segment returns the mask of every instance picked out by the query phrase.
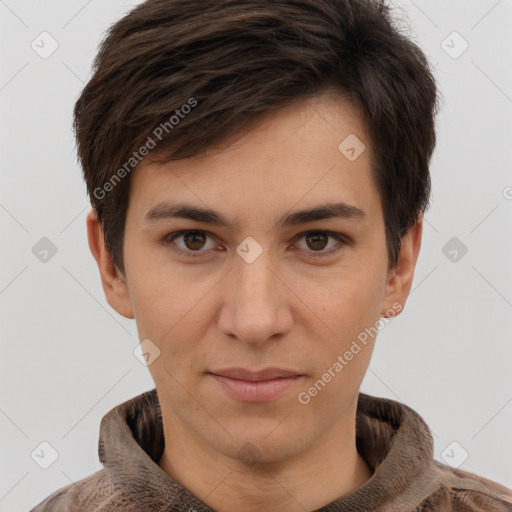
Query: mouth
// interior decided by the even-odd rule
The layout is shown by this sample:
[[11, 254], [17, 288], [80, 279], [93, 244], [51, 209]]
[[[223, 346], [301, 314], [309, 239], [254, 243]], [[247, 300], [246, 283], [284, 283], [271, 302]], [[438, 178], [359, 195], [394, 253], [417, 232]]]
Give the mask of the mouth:
[[212, 376], [219, 385], [223, 392], [235, 400], [243, 402], [264, 402], [274, 400], [278, 398], [298, 384], [306, 376], [299, 372], [282, 368], [272, 367], [256, 371], [252, 371], [244, 368], [231, 368], [207, 373]]

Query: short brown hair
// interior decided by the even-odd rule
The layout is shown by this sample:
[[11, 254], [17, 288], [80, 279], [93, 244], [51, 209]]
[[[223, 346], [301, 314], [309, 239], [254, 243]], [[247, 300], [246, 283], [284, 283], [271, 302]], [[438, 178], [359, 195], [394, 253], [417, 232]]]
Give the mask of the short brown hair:
[[166, 158], [170, 161], [194, 156], [238, 132], [261, 115], [300, 99], [335, 90], [346, 96], [359, 108], [371, 139], [374, 175], [383, 207], [389, 265], [396, 266], [403, 236], [429, 204], [430, 186], [429, 164], [435, 145], [435, 117], [438, 105], [437, 87], [428, 62], [420, 49], [395, 26], [390, 8], [380, 0], [160, 0], [146, 0], [109, 28], [95, 59], [92, 77], [83, 90], [74, 108], [74, 125], [78, 151], [91, 203], [103, 228], [106, 244], [118, 269], [124, 274], [123, 243], [130, 184], [129, 174], [145, 152], [138, 148], [174, 147]]

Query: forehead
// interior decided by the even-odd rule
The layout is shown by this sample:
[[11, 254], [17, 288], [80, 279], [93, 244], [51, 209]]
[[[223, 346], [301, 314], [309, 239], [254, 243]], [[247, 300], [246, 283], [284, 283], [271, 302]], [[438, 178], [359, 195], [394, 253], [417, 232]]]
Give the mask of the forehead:
[[239, 216], [260, 210], [277, 213], [294, 205], [312, 206], [322, 202], [338, 203], [342, 201], [375, 215], [380, 203], [371, 168], [372, 156], [370, 143], [361, 117], [355, 107], [340, 95], [326, 95], [316, 98], [297, 101], [288, 106], [261, 116], [248, 130], [231, 137], [200, 155], [182, 160], [157, 163], [162, 154], [155, 150], [146, 157], [132, 173], [129, 203], [129, 214], [139, 219], [144, 217], [150, 209], [163, 202], [185, 202], [226, 211], [236, 210]]

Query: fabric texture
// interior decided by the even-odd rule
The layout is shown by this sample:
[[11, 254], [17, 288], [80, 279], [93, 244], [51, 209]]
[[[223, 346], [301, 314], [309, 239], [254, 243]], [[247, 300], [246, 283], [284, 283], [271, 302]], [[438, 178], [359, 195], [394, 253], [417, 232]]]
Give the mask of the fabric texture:
[[[433, 458], [433, 440], [430, 430], [424, 421], [414, 410], [396, 401], [359, 393], [356, 421], [356, 444], [358, 451], [373, 471], [372, 477], [361, 487], [321, 508], [317, 512], [428, 512], [432, 511], [451, 512], [512, 512], [512, 490], [486, 478], [442, 464]], [[160, 468], [158, 462], [164, 450], [164, 434], [157, 392], [154, 388], [115, 407], [103, 417], [100, 427], [99, 458], [104, 467], [90, 476], [54, 492], [29, 512], [200, 512], [213, 510]]]

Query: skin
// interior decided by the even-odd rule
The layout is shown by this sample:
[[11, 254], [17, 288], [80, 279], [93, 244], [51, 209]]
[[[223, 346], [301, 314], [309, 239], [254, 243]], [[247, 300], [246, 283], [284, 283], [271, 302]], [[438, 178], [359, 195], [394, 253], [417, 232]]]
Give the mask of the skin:
[[[371, 170], [371, 146], [357, 109], [340, 96], [325, 95], [309, 100], [302, 100], [264, 117], [248, 131], [195, 157], [158, 166], [148, 155], [133, 172], [124, 243], [125, 276], [113, 264], [94, 211], [87, 216], [89, 245], [98, 265], [107, 301], [119, 314], [136, 320], [140, 340], [150, 339], [161, 353], [148, 367], [155, 383], [161, 406], [166, 447], [158, 466], [214, 509], [221, 511], [279, 510], [285, 512], [315, 510], [363, 485], [373, 473], [357, 451], [355, 443], [355, 417], [359, 388], [367, 370], [376, 338], [372, 338], [308, 404], [299, 403], [298, 394], [308, 390], [350, 347], [359, 334], [406, 303], [421, 243], [422, 215], [403, 239], [397, 270], [388, 267], [383, 211]], [[282, 396], [263, 403], [243, 403], [228, 396], [207, 371], [230, 367], [260, 368], [274, 365], [294, 369], [303, 376]], [[216, 210], [236, 225], [233, 229], [185, 219], [169, 219], [151, 223], [143, 220], [150, 207], [165, 201], [173, 203], [181, 201]], [[364, 211], [364, 218], [317, 220], [304, 224], [274, 228], [275, 220], [292, 211], [341, 200]], [[349, 134], [356, 134], [366, 144], [366, 150], [352, 163], [338, 150], [339, 145]], [[264, 251], [253, 263], [246, 262], [235, 250], [250, 235]], [[193, 242], [182, 236], [169, 243], [169, 235], [182, 230], [204, 230], [204, 236]], [[328, 231], [345, 235], [346, 244], [333, 238], [307, 239], [310, 232]], [[194, 258], [177, 253], [173, 246], [198, 255]]]

